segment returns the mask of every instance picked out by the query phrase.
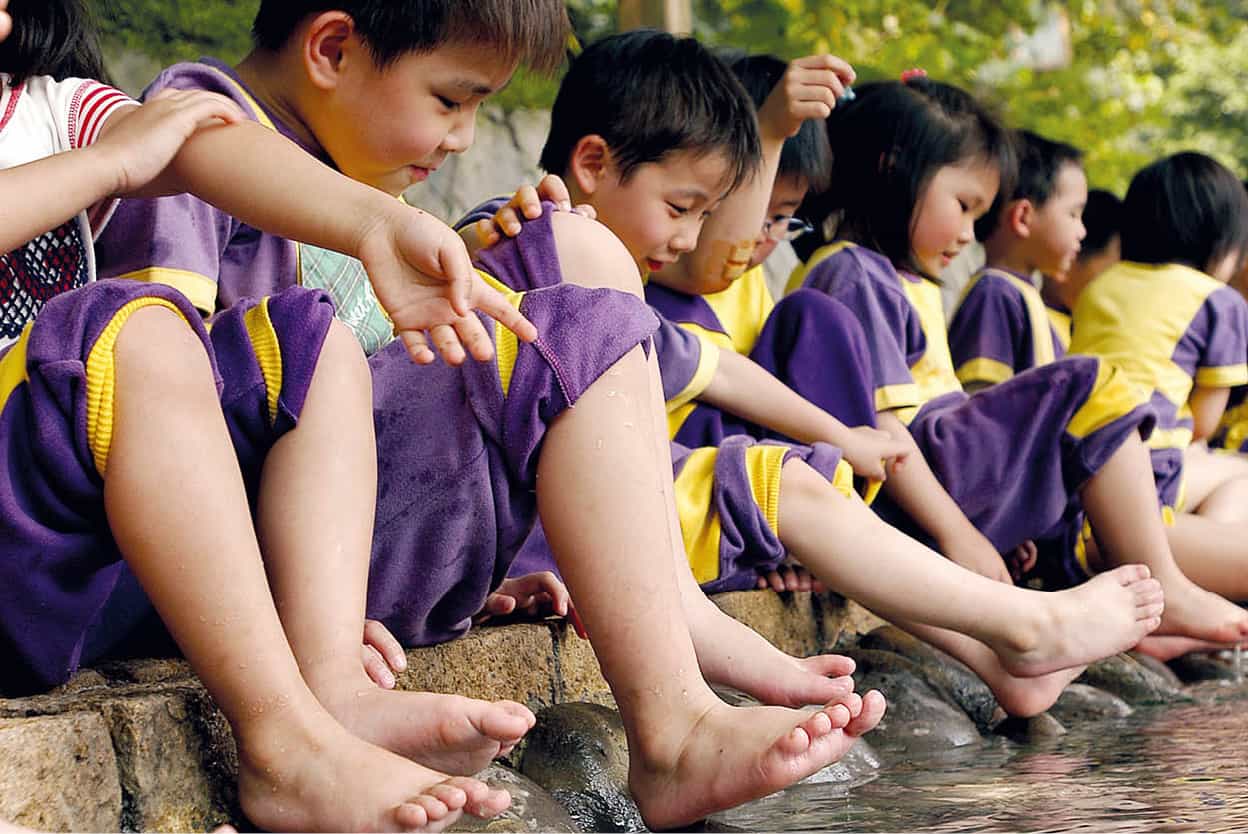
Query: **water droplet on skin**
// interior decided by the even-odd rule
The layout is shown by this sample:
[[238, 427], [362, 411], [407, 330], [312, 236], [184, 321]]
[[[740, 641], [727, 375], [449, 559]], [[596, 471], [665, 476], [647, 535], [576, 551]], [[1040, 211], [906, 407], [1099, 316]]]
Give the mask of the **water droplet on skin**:
[[631, 422], [625, 422], [622, 426], [626, 429], [630, 429], [634, 428], [634, 424]]
[[604, 448], [604, 442], [602, 439], [598, 439], [595, 445], [596, 449], [600, 450]]
[[206, 616], [205, 616], [200, 615], [198, 619], [201, 624], [207, 624], [208, 620]]
[[606, 395], [610, 398], [614, 398], [617, 394], [618, 393], [614, 390], [609, 390]]

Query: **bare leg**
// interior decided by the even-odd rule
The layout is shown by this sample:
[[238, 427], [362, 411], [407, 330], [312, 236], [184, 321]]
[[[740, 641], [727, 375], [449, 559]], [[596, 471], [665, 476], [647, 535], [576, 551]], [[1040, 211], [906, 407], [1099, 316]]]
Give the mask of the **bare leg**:
[[1248, 523], [1248, 457], [1237, 454], [1215, 454], [1203, 443], [1195, 443], [1185, 451], [1183, 469], [1188, 510], [1208, 520], [1230, 524]]
[[[330, 712], [359, 737], [435, 769], [462, 775], [477, 773], [522, 737], [536, 720], [525, 706], [512, 702], [493, 703], [443, 694], [388, 691], [373, 685], [360, 661], [360, 634], [365, 615], [366, 589], [377, 477], [369, 373], [352, 335], [336, 323], [329, 334], [296, 430], [282, 438], [267, 457], [261, 485], [257, 524], [273, 591], [288, 639], [308, 684]], [[328, 526], [325, 519], [340, 520]]]
[[[813, 713], [770, 707], [744, 709], [727, 706], [715, 696], [700, 673], [677, 578], [679, 542], [671, 493], [671, 467], [666, 438], [652, 429], [662, 416], [663, 399], [654, 397], [655, 364], [638, 348], [630, 352], [549, 427], [539, 462], [538, 503], [546, 533], [624, 719], [630, 746], [630, 787], [649, 826], [672, 827], [780, 789], [840, 758], [860, 734], [875, 726], [883, 712], [882, 695], [848, 696]], [[599, 243], [597, 275], [609, 271], [627, 278], [631, 263], [617, 241], [593, 229]]]
[[779, 530], [784, 545], [828, 586], [868, 607], [889, 620], [913, 622], [964, 633], [996, 654], [991, 664], [1011, 676], [1038, 676], [1084, 664], [1129, 649], [1158, 625], [1163, 606], [1160, 587], [1143, 566], [1127, 566], [1066, 591], [1045, 594], [997, 582], [958, 566], [881, 521], [861, 501], [846, 499], [803, 461], [789, 460], [782, 471]]
[[[270, 595], [244, 489], [203, 348], [181, 320], [165, 309], [153, 308], [136, 312], [120, 335], [115, 352], [117, 372], [115, 432], [105, 482], [105, 505], [116, 541], [174, 638], [231, 724], [240, 751], [239, 802], [253, 822], [268, 830], [395, 830], [445, 826], [466, 806], [487, 806], [497, 801], [484, 783], [464, 778], [451, 779], [368, 744], [350, 734], [325, 711], [303, 681]], [[349, 631], [358, 644], [359, 623]]]
[[[1108, 566], [1136, 563], [1147, 565], [1165, 592], [1165, 607], [1158, 633], [1231, 644], [1248, 639], [1248, 613], [1218, 595], [1224, 590], [1210, 580], [1225, 577], [1229, 565], [1209, 550], [1215, 543], [1191, 527], [1205, 520], [1180, 514], [1178, 525], [1167, 532], [1156, 509], [1157, 501], [1147, 450], [1137, 437], [1131, 436], [1085, 486], [1081, 497], [1095, 533], [1101, 557]], [[1248, 562], [1238, 561], [1240, 574]]]

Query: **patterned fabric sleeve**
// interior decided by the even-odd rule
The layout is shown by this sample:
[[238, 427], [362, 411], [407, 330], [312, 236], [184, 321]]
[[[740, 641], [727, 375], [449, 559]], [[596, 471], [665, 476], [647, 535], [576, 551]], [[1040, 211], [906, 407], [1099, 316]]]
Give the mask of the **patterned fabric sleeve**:
[[975, 384], [992, 385], [1004, 381], [1030, 366], [1028, 358], [1031, 335], [1028, 314], [1020, 293], [1005, 278], [985, 272], [975, 279], [960, 304], [949, 326], [948, 335], [952, 357], [958, 378], [964, 385]]
[[1231, 387], [1248, 383], [1248, 303], [1235, 291], [1227, 287], [1220, 287], [1210, 294], [1192, 325], [1192, 330], [1205, 333], [1205, 349], [1199, 360], [1195, 376], [1195, 384], [1202, 387], [1215, 388]]

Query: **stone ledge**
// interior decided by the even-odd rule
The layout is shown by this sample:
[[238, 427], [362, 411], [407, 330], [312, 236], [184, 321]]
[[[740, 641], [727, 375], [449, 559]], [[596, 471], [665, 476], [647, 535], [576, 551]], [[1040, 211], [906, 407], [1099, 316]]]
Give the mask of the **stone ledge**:
[[[81, 673], [68, 684], [44, 695], [0, 701], [0, 818], [43, 830], [207, 830], [224, 821], [241, 822], [235, 798], [236, 753], [226, 722], [183, 660], [139, 660], [113, 663]], [[576, 637], [564, 623], [513, 624], [479, 629], [452, 643], [409, 651], [409, 668], [400, 677], [398, 686], [484, 698], [517, 700], [537, 711], [554, 704], [575, 701], [614, 705], [588, 642]], [[788, 652], [807, 656], [843, 641], [846, 635], [864, 633], [882, 622], [856, 605], [831, 596], [800, 593], [778, 595], [769, 591], [719, 595], [715, 600], [725, 612], [745, 622]]]

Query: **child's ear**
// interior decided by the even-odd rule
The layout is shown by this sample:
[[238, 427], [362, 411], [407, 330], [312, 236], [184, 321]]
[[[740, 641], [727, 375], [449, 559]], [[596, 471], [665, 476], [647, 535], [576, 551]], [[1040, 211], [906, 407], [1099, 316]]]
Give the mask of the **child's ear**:
[[337, 87], [343, 67], [346, 48], [354, 29], [354, 22], [350, 15], [340, 11], [331, 11], [316, 15], [303, 31], [303, 59], [309, 80], [318, 88], [327, 90]]
[[582, 137], [574, 146], [568, 163], [567, 174], [584, 194], [591, 195], [595, 193], [614, 169], [610, 148], [604, 138], [596, 133]]
[[1030, 237], [1030, 228], [1034, 215], [1034, 208], [1030, 200], [1022, 199], [1008, 203], [1005, 210], [1005, 217], [1008, 229], [1017, 237], [1025, 239]]

